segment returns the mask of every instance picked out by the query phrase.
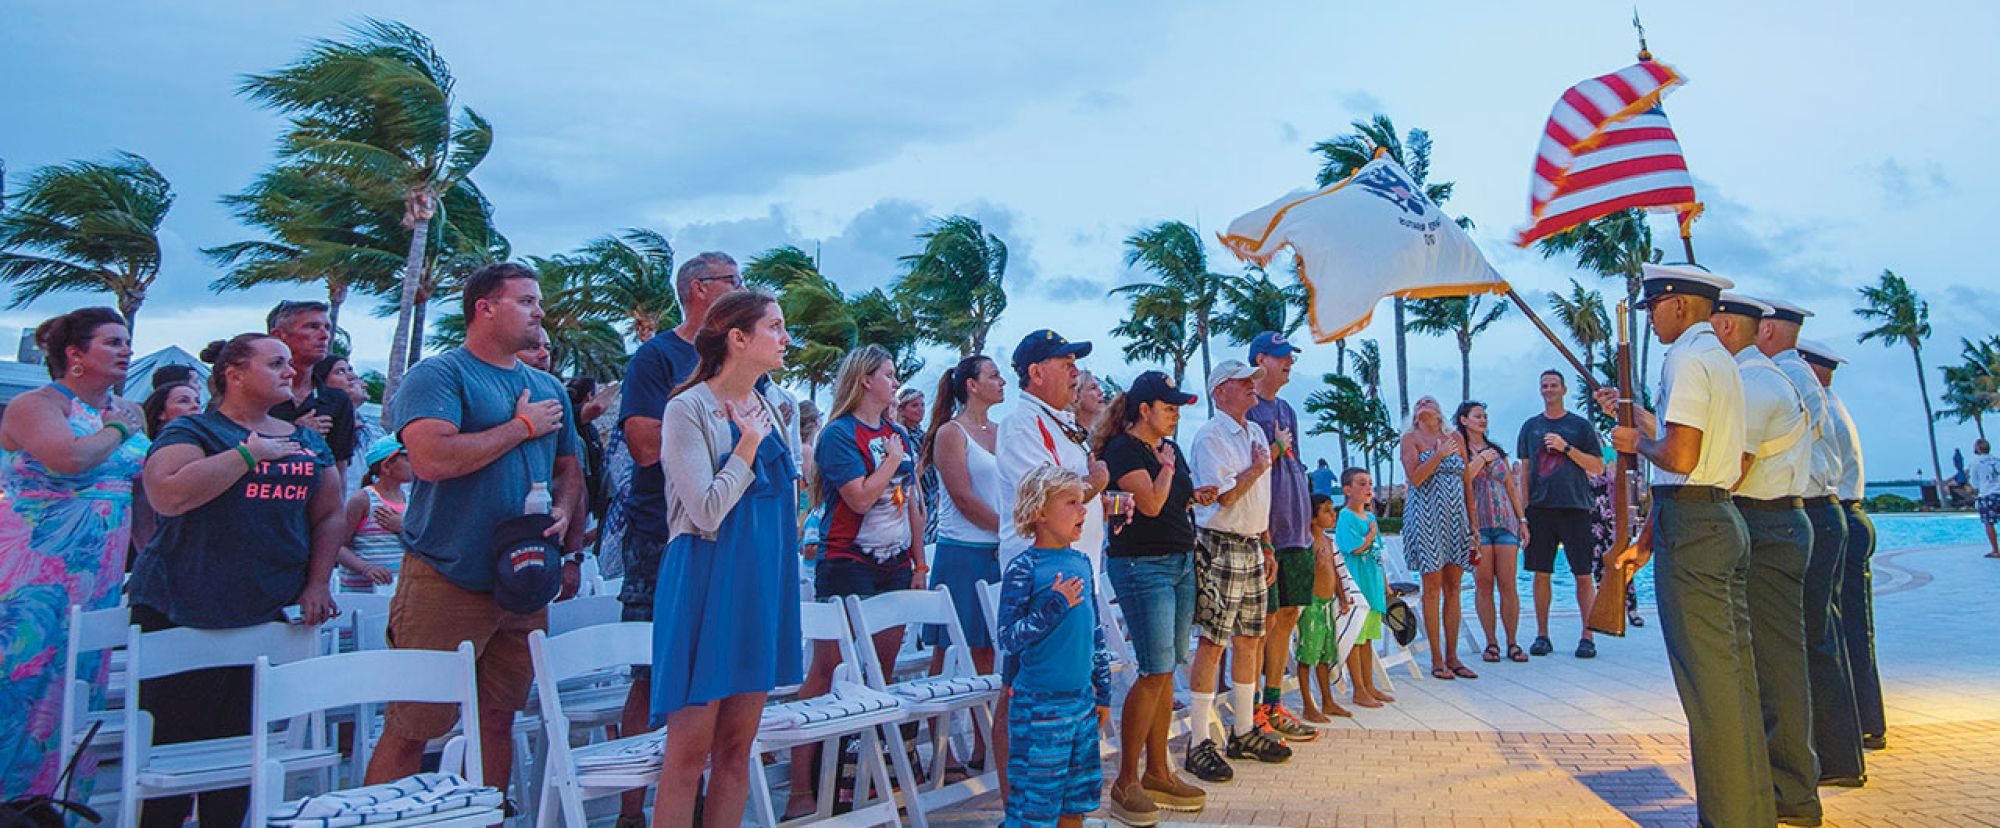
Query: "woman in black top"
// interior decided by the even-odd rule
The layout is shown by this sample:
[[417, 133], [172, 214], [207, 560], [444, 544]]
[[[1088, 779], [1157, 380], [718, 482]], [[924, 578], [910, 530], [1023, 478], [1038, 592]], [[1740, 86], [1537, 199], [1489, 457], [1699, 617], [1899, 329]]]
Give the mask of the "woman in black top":
[[[329, 586], [335, 555], [344, 538], [343, 497], [331, 450], [319, 433], [270, 416], [271, 408], [289, 398], [293, 375], [288, 347], [274, 337], [256, 332], [209, 345], [202, 356], [215, 365], [209, 381], [216, 403], [211, 410], [174, 419], [160, 430], [144, 467], [145, 493], [159, 519], [154, 537], [135, 563], [129, 588], [132, 620], [147, 632], [182, 626], [207, 629], [241, 628], [283, 619], [283, 609], [296, 603], [305, 624], [318, 625], [336, 613]], [[143, 683], [140, 706], [154, 715], [156, 743], [173, 743], [248, 734], [252, 685], [248, 666], [190, 672]], [[203, 821], [226, 826], [241, 825], [248, 804], [246, 788], [200, 794]], [[148, 800], [140, 816], [140, 828], [174, 828], [189, 814], [189, 796]]]
[[[1120, 734], [1127, 749], [1121, 752], [1119, 774], [1110, 791], [1118, 811], [1143, 815], [1162, 807], [1178, 811], [1200, 810], [1205, 793], [1174, 775], [1167, 749], [1175, 668], [1185, 661], [1195, 603], [1195, 580], [1190, 557], [1196, 541], [1191, 505], [1215, 500], [1214, 487], [1195, 488], [1186, 460], [1170, 438], [1179, 423], [1180, 407], [1196, 402], [1196, 396], [1181, 392], [1165, 374], [1153, 370], [1136, 377], [1128, 392], [1113, 399], [1098, 426], [1097, 456], [1106, 463], [1111, 481], [1105, 497], [1122, 501], [1107, 518], [1110, 535], [1104, 564], [1127, 625], [1140, 676], [1123, 705]], [[1138, 771], [1142, 747], [1148, 761], [1142, 777]], [[1120, 527], [1119, 520], [1129, 513], [1129, 522]]]

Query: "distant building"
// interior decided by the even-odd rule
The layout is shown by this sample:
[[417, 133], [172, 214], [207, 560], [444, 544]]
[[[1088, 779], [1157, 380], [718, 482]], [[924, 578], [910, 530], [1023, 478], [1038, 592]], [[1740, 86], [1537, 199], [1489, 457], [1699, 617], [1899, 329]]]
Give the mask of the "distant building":
[[38, 365], [46, 363], [44, 355], [35, 339], [35, 331], [31, 328], [24, 328], [21, 333], [21, 338], [17, 352], [17, 361], [21, 363]]

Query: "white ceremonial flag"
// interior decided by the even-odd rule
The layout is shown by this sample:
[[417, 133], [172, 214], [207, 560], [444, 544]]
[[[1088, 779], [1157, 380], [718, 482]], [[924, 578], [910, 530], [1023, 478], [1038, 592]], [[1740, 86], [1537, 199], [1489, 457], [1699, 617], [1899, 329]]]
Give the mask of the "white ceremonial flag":
[[1298, 274], [1309, 294], [1309, 319], [1314, 340], [1323, 343], [1345, 337], [1365, 327], [1382, 297], [1429, 298], [1505, 292], [1507, 286], [1462, 228], [1424, 197], [1405, 170], [1383, 155], [1346, 180], [1316, 191], [1296, 191], [1234, 220], [1220, 240], [1239, 257], [1264, 265], [1283, 247], [1292, 247], [1300, 263]]

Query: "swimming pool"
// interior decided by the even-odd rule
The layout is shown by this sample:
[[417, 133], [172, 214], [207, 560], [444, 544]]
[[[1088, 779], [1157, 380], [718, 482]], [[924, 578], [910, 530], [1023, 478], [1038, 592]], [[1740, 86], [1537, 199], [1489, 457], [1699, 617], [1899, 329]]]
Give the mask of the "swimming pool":
[[[1943, 514], [1885, 514], [1872, 516], [1877, 529], [1877, 552], [1925, 546], [1985, 543], [1984, 531], [1976, 516], [1969, 513]], [[1576, 614], [1577, 608], [1574, 591], [1574, 579], [1560, 561], [1552, 578], [1552, 613]], [[1639, 604], [1649, 606], [1654, 603], [1653, 567], [1649, 565], [1637, 573], [1634, 584]], [[1533, 625], [1532, 574], [1521, 569], [1517, 587], [1522, 598], [1524, 623]], [[1392, 555], [1399, 566], [1401, 561], [1400, 537], [1391, 536], [1386, 553]], [[1464, 584], [1465, 591], [1470, 593], [1473, 583], [1468, 575]], [[1470, 596], [1467, 595], [1467, 617], [1471, 618]], [[1392, 574], [1392, 578], [1402, 579], [1406, 577]]]

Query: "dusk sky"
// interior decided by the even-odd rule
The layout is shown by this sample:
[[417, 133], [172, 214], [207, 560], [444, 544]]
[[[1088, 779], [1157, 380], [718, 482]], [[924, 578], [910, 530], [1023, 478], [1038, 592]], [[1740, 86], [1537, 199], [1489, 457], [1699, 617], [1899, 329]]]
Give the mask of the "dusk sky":
[[[366, 15], [403, 21], [429, 34], [455, 69], [460, 102], [494, 121], [496, 148], [476, 175], [517, 255], [557, 254], [620, 227], [661, 229], [683, 257], [719, 248], [744, 261], [781, 243], [821, 250], [823, 270], [851, 292], [889, 283], [929, 216], [966, 212], [1010, 244], [1009, 309], [990, 338], [1003, 356], [1023, 333], [1045, 325], [1099, 344], [1087, 367], [1129, 380], [1110, 330], [1126, 309], [1106, 292], [1139, 276], [1122, 267], [1123, 238], [1162, 219], [1196, 223], [1210, 239], [1214, 270], [1241, 270], [1212, 236], [1235, 216], [1313, 180], [1311, 145], [1378, 111], [1435, 138], [1433, 178], [1458, 184], [1447, 211], [1476, 221], [1474, 237], [1491, 261], [1538, 309], [1572, 277], [1614, 293], [1619, 287], [1508, 242], [1525, 217], [1529, 164], [1550, 105], [1568, 84], [1630, 64], [1636, 47], [1629, 3], [1383, 3], [572, 3], [9, 3], [0, 49], [0, 149], [14, 185], [41, 165], [129, 150], [147, 157], [173, 182], [179, 198], [164, 227], [165, 271], [140, 314], [137, 348], [186, 347], [257, 325], [275, 300], [324, 293], [309, 286], [213, 296], [206, 286], [218, 274], [198, 249], [253, 237], [217, 204], [271, 162], [281, 120], [235, 94], [243, 74], [273, 70]], [[1964, 338], [1992, 335], [2000, 286], [1967, 256], [1992, 227], [1977, 199], [2000, 188], [2000, 168], [1990, 161], [2000, 96], [1975, 91], [2000, 73], [2000, 6], [1980, 3], [1647, 3], [1640, 4], [1654, 54], [1690, 78], [1666, 103], [1708, 212], [1694, 227], [1698, 259], [1753, 294], [1786, 298], [1820, 313], [1807, 330], [1853, 359], [1836, 381], [1862, 427], [1870, 479], [1908, 478], [1929, 465], [1909, 349], [1856, 343], [1855, 288], [1893, 268], [1929, 300], [1935, 332], [1924, 353], [1933, 396]], [[1472, 385], [1510, 447], [1515, 426], [1536, 409], [1536, 373], [1559, 359], [1517, 312], [1476, 342]], [[1450, 340], [1411, 336], [1411, 392], [1457, 403], [1460, 365]], [[385, 362], [392, 320], [371, 317], [360, 300], [343, 316], [364, 369]], [[0, 314], [0, 339], [9, 355], [22, 325], [110, 297], [73, 293]], [[1286, 396], [1299, 405], [1335, 359], [1333, 345], [1309, 346]], [[1947, 474], [1952, 447], [1970, 448], [1972, 425], [1942, 424], [1938, 434]], [[1388, 303], [1365, 333], [1391, 354]], [[1681, 258], [1668, 216], [1653, 221], [1670, 261]], [[916, 382], [928, 390], [949, 359], [940, 348]], [[1307, 457], [1338, 457], [1328, 436], [1306, 440]]]

